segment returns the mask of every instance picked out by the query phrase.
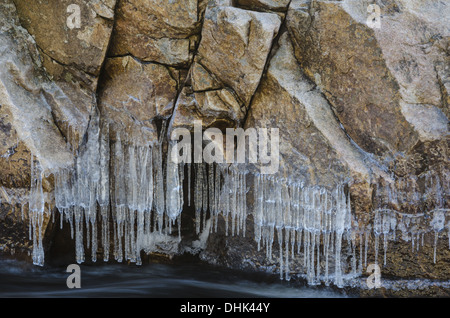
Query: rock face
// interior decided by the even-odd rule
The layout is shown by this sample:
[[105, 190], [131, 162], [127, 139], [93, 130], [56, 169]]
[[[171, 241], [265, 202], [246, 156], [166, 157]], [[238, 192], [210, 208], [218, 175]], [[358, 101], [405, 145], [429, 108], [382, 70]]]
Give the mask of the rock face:
[[[2, 1], [0, 5], [1, 31], [0, 39], [2, 52], [0, 78], [0, 88], [1, 104], [0, 111], [2, 138], [2, 154], [0, 160], [1, 182], [0, 182], [2, 210], [1, 216], [2, 220], [1, 226], [3, 249], [14, 251], [16, 249], [25, 253], [31, 252], [26, 227], [22, 222], [28, 218], [26, 213], [28, 209], [24, 206], [29, 202], [29, 190], [32, 186], [33, 180], [30, 171], [35, 157], [40, 162], [43, 169], [47, 171], [70, 166], [73, 159], [72, 153], [68, 150], [64, 139], [54, 122], [50, 106], [45, 99], [44, 95], [54, 96], [55, 89], [40, 68], [40, 62], [37, 50], [32, 38], [19, 24], [14, 5], [8, 1]], [[44, 179], [42, 185], [48, 193], [52, 189], [51, 185]]]
[[117, 126], [116, 130], [124, 131], [130, 136], [135, 136], [142, 135], [143, 140], [157, 140], [157, 128], [154, 121], [156, 117], [167, 118], [172, 114], [174, 101], [176, 96], [178, 83], [172, 76], [170, 70], [166, 67], [160, 64], [146, 63], [144, 64], [129, 56], [121, 58], [110, 58], [105, 62], [104, 75], [105, 78], [101, 85], [99, 92], [99, 107], [102, 114], [110, 123]]
[[138, 1], [119, 1], [117, 10], [111, 54], [116, 56], [130, 54], [142, 60], [171, 65], [187, 65], [192, 57], [192, 50], [196, 44], [206, 1], [191, 0], [187, 1], [165, 1], [161, 0], [151, 1]]
[[[184, 87], [181, 93], [174, 119], [174, 127], [192, 124], [191, 118], [203, 120], [206, 128], [218, 120], [228, 121], [228, 125], [242, 125], [252, 97], [259, 84], [274, 39], [278, 32], [281, 22], [279, 17], [275, 14], [254, 12], [228, 6], [216, 6], [210, 5], [206, 10], [202, 32], [202, 39], [189, 74], [189, 84]], [[225, 59], [229, 63], [222, 63]]]
[[89, 117], [96, 103], [95, 96], [100, 71], [105, 58], [112, 30], [114, 14], [115, 0], [71, 1], [48, 1], [44, 3], [37, 1], [14, 1], [21, 24], [33, 38], [40, 55], [42, 66], [46, 71], [46, 75], [53, 81], [43, 93], [47, 101], [51, 105], [55, 123], [71, 145], [74, 150], [78, 148], [89, 123]]
[[[46, 1], [0, 0], [0, 247], [3, 252], [30, 258], [40, 266], [51, 247], [63, 250], [61, 242], [52, 242], [52, 238], [68, 237], [49, 221], [55, 215], [74, 227], [77, 262], [85, 259], [84, 251], [91, 250], [94, 262], [101, 253], [105, 259], [141, 261], [140, 252], [170, 255], [192, 253], [209, 262], [239, 268], [267, 271], [314, 284], [350, 286], [363, 295], [405, 295], [398, 290], [409, 285], [407, 295], [431, 295], [433, 283], [445, 295], [450, 266], [448, 243], [450, 227], [449, 98], [449, 5], [443, 1], [371, 0], [315, 1], [228, 0], [150, 1], [132, 0]], [[245, 128], [251, 142], [253, 128], [258, 137], [258, 162], [240, 166], [236, 163], [175, 165], [171, 160], [175, 143], [167, 138], [179, 127], [184, 132], [198, 134], [193, 124], [201, 122], [203, 130], [218, 136], [228, 128]], [[263, 150], [268, 150], [261, 140], [261, 128], [279, 133], [279, 167], [272, 176], [262, 173]], [[370, 291], [364, 281], [369, 264], [381, 265], [383, 289]], [[182, 151], [192, 150], [190, 143]], [[32, 234], [28, 239], [28, 223]]]
[[[108, 45], [113, 22], [115, 1], [111, 0], [104, 1], [100, 0], [86, 1], [49, 1], [45, 2], [31, 1], [14, 1], [21, 23], [35, 39], [37, 45], [51, 60], [63, 65], [71, 66], [80, 71], [94, 76], [98, 76]], [[70, 28], [67, 22], [71, 13], [78, 9], [70, 10], [75, 7], [80, 9], [80, 27]]]
[[[385, 5], [381, 28], [372, 29], [366, 25], [367, 14], [365, 2], [345, 1], [341, 4], [320, 1], [313, 4], [307, 1], [292, 1], [287, 20], [287, 26], [294, 40], [296, 56], [309, 78], [315, 81], [333, 105], [336, 115], [342, 123], [352, 139], [366, 151], [380, 155], [385, 153], [408, 152], [419, 141], [439, 139], [447, 134], [447, 119], [442, 112], [444, 99], [439, 88], [439, 70], [449, 62], [445, 52], [449, 33], [448, 26], [441, 25], [433, 15], [440, 9], [432, 5], [429, 13], [417, 17], [417, 8], [409, 3], [399, 3], [391, 2]], [[449, 10], [444, 5], [441, 10]]]
[[239, 0], [238, 2], [237, 0], [237, 5], [241, 6], [258, 11], [259, 10], [265, 10], [278, 12], [281, 11], [281, 12], [286, 11], [289, 4], [289, 0], [274, 1], [272, 0]]

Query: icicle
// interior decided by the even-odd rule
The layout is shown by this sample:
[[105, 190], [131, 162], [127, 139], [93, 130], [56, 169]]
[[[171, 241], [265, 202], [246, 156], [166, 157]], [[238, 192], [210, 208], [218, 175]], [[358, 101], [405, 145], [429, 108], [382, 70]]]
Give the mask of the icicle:
[[268, 245], [268, 259], [271, 263], [272, 259], [272, 248], [274, 240], [274, 228], [272, 225], [268, 230], [268, 239], [266, 244]]
[[96, 212], [96, 204], [91, 211], [90, 219], [90, 223], [92, 228], [91, 233], [91, 258], [93, 262], [96, 262], [97, 258], [98, 241], [97, 232]]
[[385, 211], [383, 216], [382, 223], [383, 240], [384, 258], [384, 265], [386, 265], [386, 261], [388, 242], [388, 237], [390, 229], [391, 222], [389, 212]]
[[295, 251], [296, 236], [296, 232], [295, 228], [292, 228], [291, 231], [290, 235], [291, 239], [290, 241], [291, 243], [291, 258], [294, 259], [295, 257], [294, 251]]
[[63, 227], [64, 214], [64, 210], [62, 207], [60, 210], [60, 228], [62, 231]]
[[342, 273], [341, 270], [341, 261], [340, 259], [341, 255], [340, 250], [341, 252], [342, 233], [336, 232], [336, 240], [335, 255], [336, 253], [335, 260], [335, 284], [339, 287], [343, 287]]
[[178, 217], [176, 223], [177, 221], [178, 238], [178, 242], [180, 243], [182, 238], [181, 237], [181, 213]]
[[136, 242], [135, 251], [136, 261], [136, 265], [142, 265], [142, 261], [140, 256], [140, 252], [143, 248], [144, 240], [144, 222], [145, 224], [144, 210], [138, 210], [137, 213], [137, 231]]
[[310, 253], [309, 258], [310, 258], [309, 262], [308, 281], [310, 285], [316, 284], [315, 277], [315, 251], [316, 239], [316, 235], [313, 231], [310, 235], [311, 246], [309, 251]]
[[361, 232], [359, 235], [359, 253], [360, 257], [359, 258], [358, 273], [361, 274], [362, 274], [363, 268], [363, 235]]
[[246, 176], [245, 172], [242, 176], [242, 183], [241, 187], [242, 197], [242, 208], [241, 206], [242, 212], [242, 228], [243, 236], [245, 239], [246, 231], [247, 209], [247, 202], [246, 198], [247, 194], [247, 185]]
[[146, 205], [144, 209], [147, 213], [147, 218], [149, 222], [149, 227], [150, 225], [150, 215], [153, 207], [154, 197], [154, 187], [153, 166], [153, 149], [151, 146], [149, 149], [148, 147], [147, 161], [145, 173], [147, 174], [146, 181], [145, 190], [147, 191], [146, 196]]
[[105, 124], [101, 129], [100, 140], [100, 148], [99, 146], [100, 158], [99, 162], [100, 172], [99, 181], [97, 185], [97, 200], [100, 206], [104, 206], [109, 205], [110, 196], [109, 193], [109, 185], [110, 181], [109, 174], [110, 152], [109, 129], [109, 125]]
[[284, 273], [283, 254], [283, 234], [281, 228], [278, 228], [277, 226], [278, 241], [279, 245], [280, 261], [280, 270], [279, 268], [280, 276], [281, 281], [283, 278]]
[[202, 188], [202, 228], [205, 229], [206, 225], [206, 216], [208, 208], [208, 179], [206, 169], [206, 164], [201, 164], [202, 182], [201, 184]]
[[[309, 232], [305, 230], [304, 233], [304, 240], [303, 238], [304, 244], [304, 257], [303, 262], [305, 270], [305, 271], [307, 274], [308, 275], [309, 272], [309, 260], [310, 260], [309, 256], [310, 242], [310, 234]], [[309, 277], [307, 275], [307, 278]]]
[[378, 260], [379, 246], [379, 236], [377, 235], [375, 235], [375, 244], [374, 242], [375, 250], [375, 264], [378, 264]]
[[188, 183], [188, 205], [190, 208], [191, 204], [191, 184], [192, 186], [191, 179], [191, 162], [187, 163]]
[[129, 219], [127, 220], [128, 232], [128, 236], [127, 234], [129, 246], [128, 249], [128, 255], [127, 259], [134, 263], [136, 262], [136, 240], [135, 231], [136, 215], [136, 211], [132, 209], [128, 210], [128, 215]]
[[115, 183], [114, 190], [115, 188], [114, 197], [116, 206], [121, 206], [126, 204], [126, 198], [124, 178], [124, 157], [122, 143], [120, 139], [120, 135], [118, 134], [115, 144], [114, 151], [114, 179]]
[[139, 207], [137, 205], [138, 189], [139, 183], [138, 185], [136, 166], [137, 166], [136, 161], [136, 147], [130, 144], [127, 148], [127, 153], [125, 173], [124, 175], [126, 188], [126, 198], [127, 196], [126, 203], [130, 210], [135, 210]]
[[350, 238], [351, 247], [352, 251], [352, 274], [356, 276], [357, 272], [357, 265], [356, 248], [356, 240], [353, 236], [352, 238]]
[[124, 232], [124, 226], [126, 214], [126, 207], [123, 205], [120, 205], [116, 206], [116, 211], [115, 215], [116, 215], [115, 225], [117, 236], [116, 235], [117, 240], [115, 244], [115, 252], [116, 250], [115, 257], [116, 261], [121, 262], [122, 262], [123, 258], [123, 251], [122, 240], [124, 236], [123, 234]]
[[367, 268], [367, 262], [368, 248], [368, 244], [369, 232], [366, 231], [364, 234], [364, 264], [364, 268]]
[[90, 241], [91, 243], [90, 236], [90, 230], [89, 221], [90, 219], [89, 210], [83, 211], [85, 214], [84, 218], [86, 230], [86, 234], [85, 234], [87, 239], [86, 244], [87, 249], [91, 248], [90, 247]]
[[297, 254], [300, 254], [300, 252], [302, 244], [302, 239], [303, 233], [302, 229], [301, 229], [297, 231]]
[[[167, 159], [166, 182], [166, 207], [167, 215], [171, 221], [175, 221], [181, 213], [183, 207], [182, 188], [182, 184], [179, 177], [179, 164], [170, 159], [170, 155]], [[172, 149], [174, 145], [170, 142], [169, 149], [169, 154], [172, 153]]]
[[119, 250], [118, 252], [119, 242], [118, 234], [117, 211], [117, 207], [115, 206], [113, 206], [113, 214], [112, 212], [113, 220], [113, 240], [114, 238], [113, 251], [114, 259], [117, 260], [119, 256]]
[[230, 184], [231, 188], [230, 195], [230, 203], [231, 221], [231, 236], [234, 236], [236, 231], [236, 224], [237, 220], [236, 219], [238, 212], [236, 211], [237, 207], [237, 198], [236, 196], [238, 188], [237, 186], [236, 173], [235, 169], [233, 168], [234, 169], [230, 169]]
[[154, 148], [154, 164], [153, 166], [155, 170], [154, 191], [154, 197], [155, 209], [157, 213], [158, 217], [158, 223], [159, 231], [161, 232], [163, 224], [163, 217], [165, 210], [164, 184], [163, 178], [164, 174], [163, 175], [162, 153], [161, 144], [157, 143]]
[[255, 239], [257, 243], [257, 250], [260, 251], [261, 246], [262, 226], [263, 220], [262, 222], [263, 214], [263, 194], [264, 196], [262, 181], [262, 175], [254, 175], [254, 186], [255, 184], [254, 194], [255, 210], [254, 217]]
[[76, 260], [78, 264], [79, 264], [83, 263], [85, 259], [84, 256], [83, 235], [83, 208], [76, 206], [74, 209], [75, 229], [75, 233], [76, 255]]
[[444, 229], [445, 225], [445, 214], [443, 210], [435, 210], [432, 221], [430, 223], [433, 229], [435, 234], [434, 239], [434, 254], [433, 252], [434, 258], [433, 257], [434, 263], [436, 263], [436, 253], [438, 241], [438, 237], [439, 233], [440, 232]]
[[221, 200], [223, 205], [222, 208], [222, 213], [224, 217], [225, 221], [225, 235], [228, 236], [229, 224], [228, 226], [229, 220], [229, 212], [230, 190], [230, 179], [228, 167], [224, 166], [222, 169], [222, 174], [224, 178], [224, 184], [222, 194], [222, 200]]
[[[140, 256], [140, 252], [143, 248], [144, 240], [145, 212], [148, 207], [149, 195], [148, 185], [149, 181], [148, 182], [149, 171], [148, 167], [150, 151], [148, 146], [140, 146], [136, 148], [137, 155], [136, 158], [136, 178], [135, 183], [137, 183], [136, 196], [136, 201], [134, 205], [136, 211], [131, 211], [136, 220], [136, 238], [134, 241], [133, 233], [131, 239], [133, 243], [132, 249], [134, 257], [136, 261], [136, 265], [141, 265], [142, 261]], [[134, 229], [134, 221], [132, 217], [130, 226]]]
[[74, 239], [74, 231], [75, 233], [74, 224], [74, 218], [73, 207], [70, 208], [65, 211], [67, 212], [66, 219], [70, 220], [69, 221], [70, 228], [71, 234], [71, 238]]
[[285, 229], [285, 252], [286, 256], [285, 265], [285, 279], [286, 281], [290, 281], [290, 277], [289, 260], [289, 248], [290, 244], [289, 243], [290, 235], [290, 231], [287, 229]]
[[241, 173], [237, 171], [236, 174], [236, 178], [235, 180], [237, 184], [236, 185], [236, 235], [241, 235], [242, 225], [243, 214], [242, 207], [242, 175]]
[[318, 278], [320, 274], [320, 234], [319, 232], [316, 236], [316, 244], [317, 248], [316, 263], [317, 264], [316, 271], [316, 277]]
[[328, 287], [329, 283], [329, 248], [330, 234], [328, 231], [325, 233], [324, 240], [324, 247], [325, 265], [325, 270], [324, 274], [325, 279], [325, 283]]
[[44, 253], [42, 241], [43, 239], [43, 223], [45, 204], [42, 183], [42, 178], [43, 172], [39, 162], [35, 162], [34, 156], [31, 154], [31, 183], [29, 199], [30, 229], [32, 231], [33, 247], [33, 251], [32, 255], [33, 259], [33, 264], [43, 266], [44, 264]]
[[218, 164], [215, 164], [215, 179], [214, 184], [215, 182], [214, 193], [214, 231], [217, 232], [218, 222], [218, 215], [220, 211], [220, 195], [221, 175], [220, 171], [219, 166]]
[[346, 203], [345, 196], [342, 185], [339, 185], [336, 190], [336, 214], [335, 229], [336, 233], [335, 248], [335, 284], [339, 287], [343, 286], [342, 272], [341, 265], [341, 256], [342, 238], [345, 228], [346, 215], [348, 211], [346, 207]]
[[215, 180], [214, 175], [214, 166], [215, 165], [211, 164], [208, 167], [208, 192], [209, 196], [208, 201], [208, 208], [210, 212], [210, 219], [213, 220], [214, 218], [213, 216], [215, 212], [214, 201], [215, 192], [214, 185]]
[[420, 241], [419, 242], [420, 238], [420, 234], [418, 232], [417, 236], [417, 240], [416, 238], [417, 244], [415, 245], [417, 245], [416, 249], [417, 253], [419, 251]]
[[195, 163], [195, 171], [196, 175], [195, 179], [194, 196], [195, 216], [196, 232], [197, 236], [200, 232], [201, 220], [201, 212], [203, 200], [203, 175], [202, 168], [201, 170], [202, 165], [201, 163], [197, 163], [196, 165]]
[[109, 206], [107, 205], [102, 205], [100, 206], [100, 210], [102, 221], [102, 244], [104, 255], [103, 259], [106, 263], [109, 259], [110, 238], [109, 231]]

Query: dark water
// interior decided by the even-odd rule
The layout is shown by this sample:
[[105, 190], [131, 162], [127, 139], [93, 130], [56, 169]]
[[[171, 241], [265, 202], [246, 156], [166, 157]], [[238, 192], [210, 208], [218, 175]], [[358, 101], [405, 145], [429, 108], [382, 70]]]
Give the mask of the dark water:
[[66, 267], [41, 268], [27, 263], [0, 258], [0, 297], [90, 297], [119, 297], [123, 298], [132, 297], [169, 298], [245, 298], [249, 297], [268, 298], [332, 298], [345, 297], [341, 293], [323, 288], [299, 287], [287, 282], [283, 282], [272, 276], [261, 274], [251, 274], [212, 267], [201, 264], [179, 264], [175, 265], [159, 264], [152, 264], [140, 266], [119, 264], [89, 266], [81, 264], [81, 289], [69, 289], [66, 284], [66, 280], [71, 273], [66, 273]]

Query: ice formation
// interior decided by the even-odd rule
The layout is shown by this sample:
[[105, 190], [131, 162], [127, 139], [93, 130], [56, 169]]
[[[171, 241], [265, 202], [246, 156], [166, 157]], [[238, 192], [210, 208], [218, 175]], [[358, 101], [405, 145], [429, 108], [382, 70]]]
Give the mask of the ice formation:
[[[386, 265], [386, 255], [388, 248], [389, 241], [395, 241], [399, 234], [404, 241], [410, 241], [412, 251], [419, 251], [420, 247], [424, 245], [424, 236], [429, 233], [433, 233], [434, 239], [434, 255], [433, 260], [436, 264], [436, 251], [439, 237], [446, 229], [450, 247], [450, 216], [446, 222], [447, 215], [450, 215], [446, 202], [450, 194], [449, 182], [450, 180], [448, 173], [443, 170], [440, 177], [436, 174], [429, 172], [423, 174], [419, 177], [397, 178], [394, 183], [387, 183], [383, 181], [378, 183], [376, 192], [373, 225], [373, 230], [375, 238], [375, 262], [378, 262], [379, 242], [382, 236], [384, 253], [383, 264]], [[416, 207], [418, 211], [407, 211], [407, 207]], [[420, 184], [423, 184], [423, 190], [420, 189]]]
[[[255, 239], [258, 245], [258, 250], [262, 246], [266, 248], [267, 257], [272, 258], [272, 247], [276, 238], [279, 246], [280, 274], [282, 278], [290, 280], [289, 258], [294, 258], [295, 253], [300, 253], [301, 247], [303, 251], [303, 266], [309, 284], [319, 283], [319, 276], [328, 284], [330, 279], [330, 255], [334, 252], [334, 282], [339, 286], [343, 285], [340, 257], [343, 236], [351, 231], [351, 212], [350, 201], [345, 195], [343, 183], [331, 190], [316, 186], [307, 186], [303, 183], [295, 183], [265, 175], [256, 175], [254, 179], [255, 208], [254, 212], [255, 232]], [[321, 266], [320, 257], [324, 257], [324, 267]]]
[[30, 233], [30, 240], [33, 240], [33, 252], [32, 254], [33, 264], [42, 266], [44, 264], [43, 235], [43, 227], [45, 208], [45, 201], [42, 184], [43, 172], [39, 162], [35, 161], [33, 154], [31, 157], [31, 181], [29, 201]]
[[[118, 262], [125, 260], [141, 264], [140, 251], [148, 249], [154, 240], [153, 233], [171, 229], [172, 224], [178, 223], [183, 203], [181, 178], [177, 164], [172, 164], [170, 160], [166, 160], [167, 166], [163, 169], [162, 146], [159, 142], [146, 145], [136, 145], [126, 142], [119, 132], [115, 135], [115, 143], [111, 144], [109, 126], [93, 120], [90, 125], [85, 146], [79, 151], [73, 172], [64, 170], [56, 172], [55, 205], [62, 215], [71, 225], [76, 243], [76, 258], [78, 263], [84, 262], [84, 245], [91, 248], [92, 261], [96, 261], [98, 236], [97, 231], [97, 217], [101, 217], [101, 240], [104, 262], [110, 259], [110, 251]], [[166, 181], [164, 181], [164, 169], [166, 173]], [[87, 235], [82, 235], [85, 229]]]
[[[308, 184], [307, 180], [292, 180], [273, 175], [264, 175], [244, 164], [206, 163], [175, 163], [163, 154], [170, 154], [173, 146], [170, 142], [157, 141], [145, 145], [132, 143], [126, 135], [109, 129], [109, 125], [93, 116], [72, 168], [54, 171], [55, 180], [54, 205], [44, 196], [42, 185], [43, 172], [38, 161], [33, 157], [31, 172], [31, 186], [29, 198], [30, 235], [33, 240], [33, 262], [40, 266], [45, 261], [42, 242], [45, 214], [54, 206], [61, 215], [61, 220], [69, 223], [76, 246], [76, 261], [81, 264], [85, 259], [85, 248], [89, 248], [92, 261], [96, 261], [98, 252], [103, 251], [103, 260], [129, 261], [141, 264], [141, 251], [148, 253], [165, 244], [167, 249], [174, 249], [181, 240], [181, 215], [184, 207], [192, 206], [195, 214], [195, 231], [203, 245], [209, 232], [218, 232], [219, 216], [225, 221], [225, 234], [246, 236], [246, 217], [252, 213], [254, 224], [254, 237], [258, 250], [265, 249], [267, 259], [279, 263], [280, 277], [289, 281], [294, 264], [301, 269], [309, 284], [332, 283], [343, 287], [345, 274], [360, 275], [369, 262], [379, 262], [380, 250], [384, 252], [382, 263], [386, 265], [389, 242], [400, 238], [411, 242], [412, 250], [418, 250], [423, 244], [425, 234], [434, 233], [434, 261], [436, 262], [436, 245], [444, 230], [450, 231], [450, 222], [446, 222], [449, 210], [446, 204], [449, 193], [449, 175], [443, 171], [440, 177], [428, 172], [416, 178], [397, 178], [393, 184], [381, 179], [376, 185], [372, 221], [362, 227], [352, 212], [348, 187], [344, 182], [331, 187]], [[426, 212], [402, 210], [408, 206], [416, 206]], [[375, 260], [368, 259], [369, 247], [375, 251]], [[341, 258], [344, 247], [351, 260]], [[246, 206], [250, 195], [252, 205]]]

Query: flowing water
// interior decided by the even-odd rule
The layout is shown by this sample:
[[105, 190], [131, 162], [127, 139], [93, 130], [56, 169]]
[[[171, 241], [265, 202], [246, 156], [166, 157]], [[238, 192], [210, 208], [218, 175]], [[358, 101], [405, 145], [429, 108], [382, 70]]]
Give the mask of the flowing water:
[[167, 298], [309, 298], [332, 298], [345, 297], [345, 295], [330, 289], [307, 287], [300, 287], [281, 281], [276, 277], [263, 274], [251, 274], [238, 271], [234, 271], [196, 263], [171, 265], [163, 264], [150, 264], [141, 266], [121, 264], [90, 265], [81, 265], [81, 289], [69, 289], [65, 283], [71, 273], [66, 273], [66, 267], [42, 267], [34, 266], [24, 262], [0, 258], [0, 297], [27, 297], [96, 297], [108, 298], [117, 297], [126, 298], [130, 297]]

